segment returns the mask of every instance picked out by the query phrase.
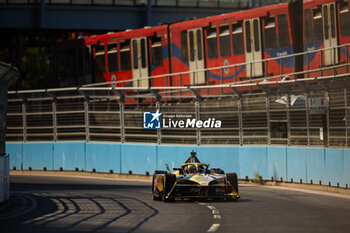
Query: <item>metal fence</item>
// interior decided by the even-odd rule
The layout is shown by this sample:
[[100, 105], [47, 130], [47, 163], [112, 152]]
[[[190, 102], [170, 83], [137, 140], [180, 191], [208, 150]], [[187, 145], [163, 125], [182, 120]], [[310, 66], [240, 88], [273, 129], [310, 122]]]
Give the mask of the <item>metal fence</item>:
[[[346, 147], [350, 144], [349, 131], [349, 115], [350, 90], [344, 86], [350, 86], [350, 79], [344, 78], [330, 81], [325, 85], [318, 83], [308, 84], [308, 91], [296, 88], [297, 84], [286, 92], [281, 88], [277, 88], [275, 92], [259, 92], [236, 95], [238, 94], [199, 99], [194, 96], [177, 100], [157, 101], [156, 97], [137, 99], [137, 103], [129, 104], [117, 95], [112, 88], [104, 90], [91, 88], [11, 92], [9, 96], [7, 133], [6, 138], [7, 142], [24, 141], [105, 141], [121, 143], [194, 144], [202, 145], [213, 144], [248, 145], [257, 144], [272, 145], [333, 146]], [[143, 111], [154, 111], [158, 109], [163, 115], [189, 115], [194, 118], [204, 121], [211, 117], [222, 121], [221, 128], [175, 128], [143, 129]], [[329, 107], [326, 114], [311, 114], [310, 99], [320, 98], [329, 99]]]
[[[259, 78], [248, 77], [245, 81], [224, 82], [214, 85], [207, 83], [202, 85], [182, 86], [181, 79], [195, 77], [200, 72], [207, 74], [214, 70], [237, 69], [238, 65], [228, 66], [160, 76], [142, 78], [152, 84], [155, 79], [179, 80], [180, 86], [164, 87], [128, 87], [124, 81], [101, 83], [72, 88], [18, 91], [9, 91], [8, 122], [6, 141], [105, 141], [123, 143], [192, 144], [202, 145], [213, 144], [248, 145], [287, 145], [347, 147], [349, 143], [349, 113], [350, 92], [349, 59], [348, 55], [335, 63], [325, 66], [322, 59], [320, 65], [314, 68], [308, 66], [304, 71], [288, 73], [281, 69], [281, 73], [276, 76], [268, 76], [268, 70], [264, 70], [265, 75]], [[160, 110], [163, 116], [180, 114], [204, 121], [210, 118], [219, 120], [223, 123], [220, 128], [194, 128], [164, 127], [160, 129], [143, 129], [143, 112]], [[341, 46], [257, 61], [267, 67], [269, 63], [279, 59], [282, 65], [284, 60], [295, 60], [299, 55], [307, 59], [314, 53], [320, 53], [321, 58], [325, 56], [326, 52], [332, 50], [335, 57], [336, 50], [349, 52], [349, 44]], [[316, 101], [325, 101], [322, 109], [315, 109]], [[239, 65], [253, 67], [253, 61], [249, 64]]]

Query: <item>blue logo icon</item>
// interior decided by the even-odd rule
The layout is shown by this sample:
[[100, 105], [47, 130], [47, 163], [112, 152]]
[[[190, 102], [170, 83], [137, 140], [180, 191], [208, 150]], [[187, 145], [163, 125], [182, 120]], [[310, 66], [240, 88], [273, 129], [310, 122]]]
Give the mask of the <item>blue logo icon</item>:
[[161, 127], [161, 114], [158, 109], [156, 112], [143, 112], [143, 128], [146, 129], [160, 129]]

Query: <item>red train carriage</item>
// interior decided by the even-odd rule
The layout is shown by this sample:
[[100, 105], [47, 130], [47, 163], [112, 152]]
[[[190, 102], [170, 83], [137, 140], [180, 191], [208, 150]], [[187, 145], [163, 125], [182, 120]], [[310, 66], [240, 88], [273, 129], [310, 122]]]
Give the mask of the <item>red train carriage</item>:
[[[253, 80], [291, 73], [296, 69], [296, 63], [293, 58], [279, 58], [291, 54], [298, 52], [294, 46], [295, 40], [301, 41], [301, 37], [297, 37], [292, 29], [295, 23], [301, 24], [301, 18], [293, 24], [291, 23], [294, 17], [291, 13], [297, 5], [285, 3], [276, 5], [216, 16], [177, 23], [170, 26], [170, 33], [172, 57], [172, 73], [185, 72], [189, 72], [189, 75], [181, 75], [174, 76], [173, 84], [177, 86], [188, 85], [206, 85], [239, 82], [240, 81]], [[201, 71], [195, 72], [193, 71], [208, 68], [214, 68], [216, 67], [223, 67], [220, 69], [211, 69], [205, 72]], [[266, 63], [260, 61], [263, 59], [268, 59], [274, 58]]]
[[[349, 58], [349, 47], [344, 44], [350, 43], [349, 4], [349, 0], [304, 0], [303, 18], [304, 20], [303, 47], [304, 51], [309, 53], [304, 56], [304, 70], [319, 70], [319, 68], [323, 68], [322, 75], [319, 71], [306, 74], [307, 77], [315, 77], [333, 74], [333, 69], [328, 69], [326, 68], [332, 65], [340, 65], [346, 62]], [[339, 73], [346, 73], [345, 68], [339, 67], [336, 72]], [[314, 51], [321, 49], [321, 51]]]
[[[330, 74], [334, 73], [335, 68], [326, 68], [334, 64], [341, 66], [350, 59], [349, 48], [346, 44], [350, 43], [349, 0], [305, 0], [286, 3], [238, 12], [161, 26], [88, 37], [83, 39], [71, 41], [58, 45], [57, 57], [63, 57], [67, 60], [57, 59], [58, 80], [64, 80], [64, 76], [73, 80], [63, 85], [80, 85], [86, 83], [95, 82], [116, 81], [113, 86], [146, 87], [155, 86], [160, 87], [198, 85], [210, 85], [241, 82], [256, 82], [264, 79], [273, 80], [280, 80], [288, 75], [292, 79], [298, 78], [290, 74], [296, 71], [317, 69], [316, 72], [307, 73], [305, 77], [311, 77]], [[345, 68], [337, 67], [336, 73], [346, 73]], [[300, 52], [309, 52], [303, 56], [289, 56]], [[210, 94], [218, 94], [219, 89], [213, 89]], [[159, 76], [159, 78], [146, 79], [150, 76]], [[321, 73], [319, 67], [323, 68]]]
[[151, 80], [147, 79], [150, 76], [155, 76], [169, 73], [168, 33], [167, 26], [160, 26], [158, 27], [147, 28], [114, 33], [98, 36], [89, 37], [85, 38], [85, 44], [90, 47], [93, 58], [94, 67], [94, 76], [96, 81], [107, 82], [111, 81], [116, 83], [112, 85], [120, 87], [124, 86], [137, 87], [162, 86], [171, 86], [167, 82], [165, 78], [159, 78]]

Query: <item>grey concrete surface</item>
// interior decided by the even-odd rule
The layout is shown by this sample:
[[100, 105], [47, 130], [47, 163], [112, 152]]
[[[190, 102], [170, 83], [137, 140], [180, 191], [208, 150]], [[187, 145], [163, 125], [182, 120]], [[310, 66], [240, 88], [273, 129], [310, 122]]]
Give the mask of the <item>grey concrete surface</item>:
[[172, 203], [165, 203], [151, 200], [151, 182], [143, 182], [109, 179], [99, 179], [75, 177], [37, 176], [25, 176], [17, 175], [11, 177], [11, 195], [12, 207], [5, 213], [0, 213], [0, 226], [1, 232], [36, 232], [155, 232], [184, 232], [188, 233], [207, 232], [276, 232], [280, 233], [297, 232], [349, 232], [350, 226], [350, 199], [301, 192], [293, 190], [274, 189], [265, 186], [243, 185], [239, 188], [242, 199], [237, 202], [227, 202], [201, 201], [197, 202], [183, 201], [176, 201]]

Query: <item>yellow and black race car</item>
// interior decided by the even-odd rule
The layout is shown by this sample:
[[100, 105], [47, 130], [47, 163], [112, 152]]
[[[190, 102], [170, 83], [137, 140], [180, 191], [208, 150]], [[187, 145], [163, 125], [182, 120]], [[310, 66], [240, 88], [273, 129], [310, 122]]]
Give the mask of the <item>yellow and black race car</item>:
[[167, 165], [167, 171], [155, 171], [153, 175], [152, 190], [152, 195], [154, 200], [161, 200], [167, 202], [171, 202], [177, 199], [183, 199], [187, 198], [192, 199], [200, 198], [217, 199], [221, 199], [235, 201], [239, 199], [240, 197], [238, 193], [238, 181], [236, 173], [227, 173], [225, 174], [223, 170], [217, 168], [209, 169], [209, 164], [201, 163], [196, 156], [196, 152], [192, 151], [191, 154], [184, 164], [179, 168], [173, 168], [175, 172], [171, 173], [169, 168]]

